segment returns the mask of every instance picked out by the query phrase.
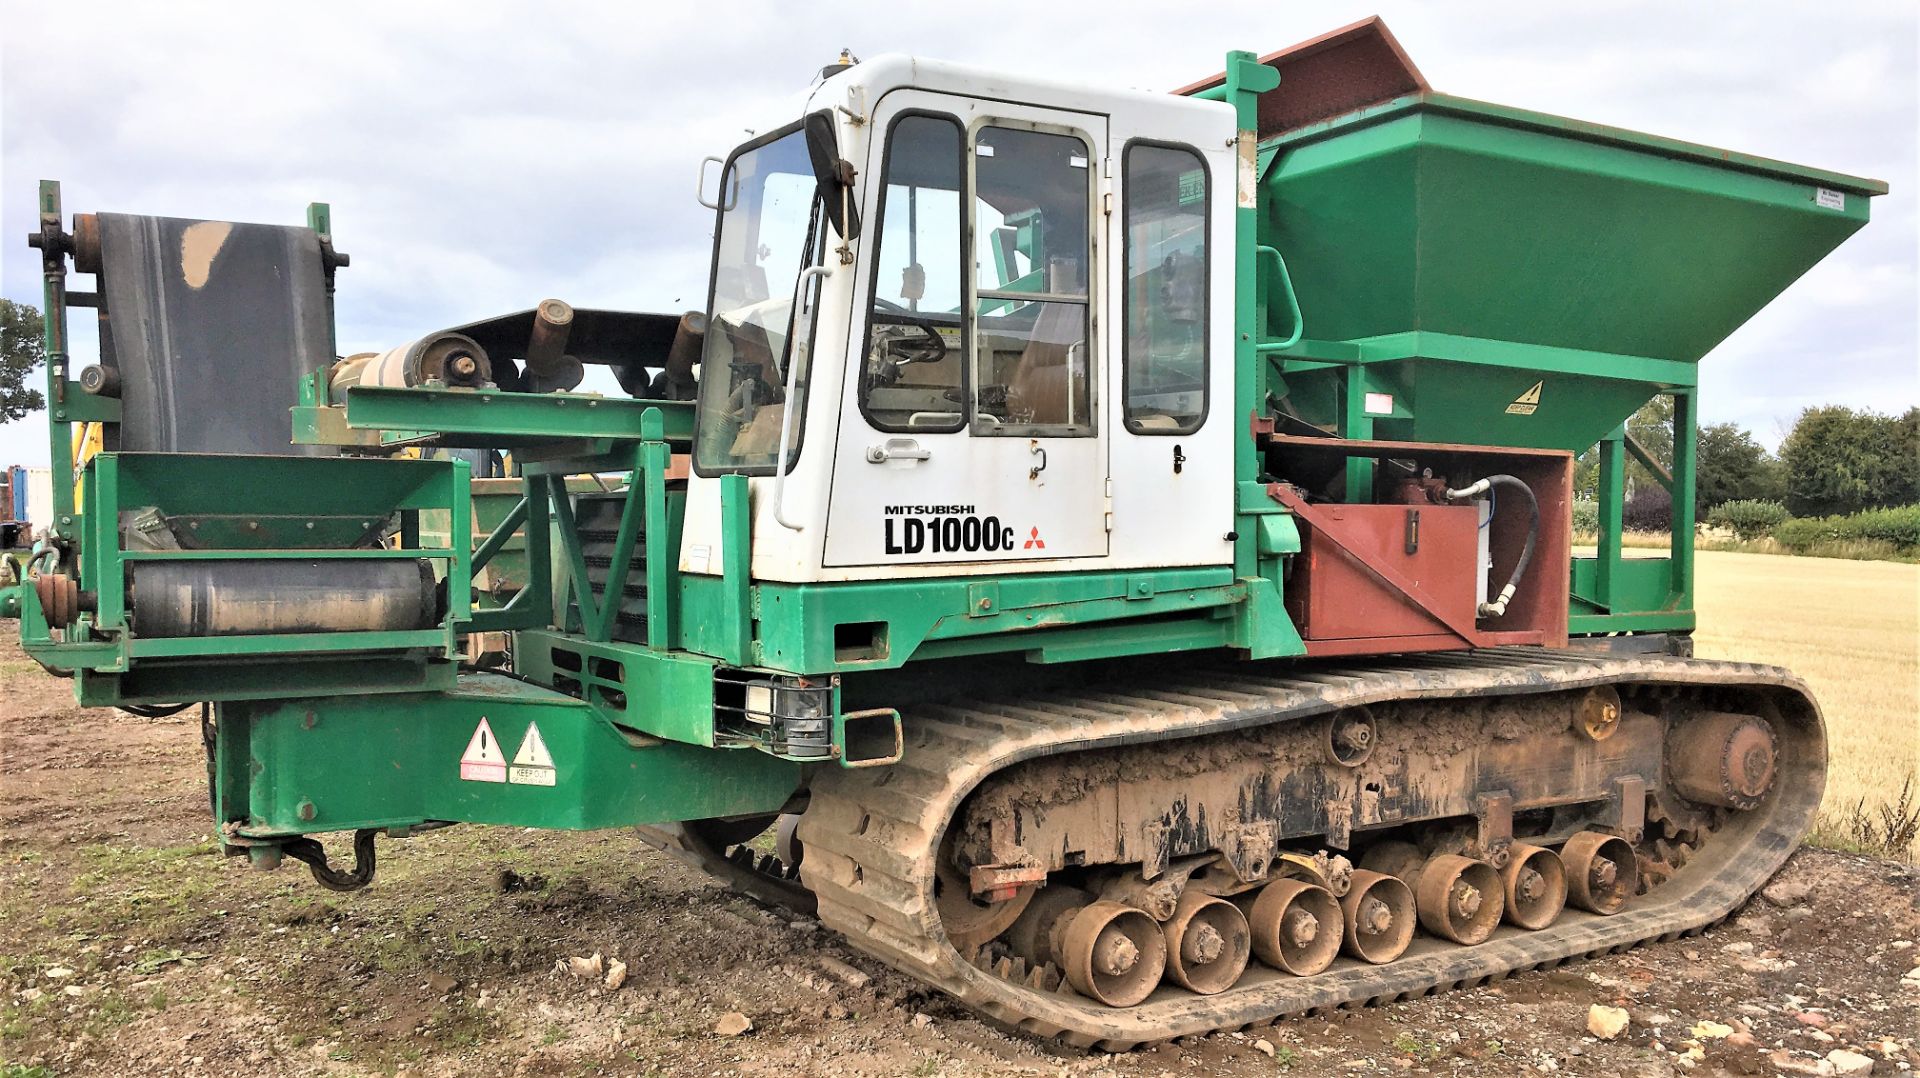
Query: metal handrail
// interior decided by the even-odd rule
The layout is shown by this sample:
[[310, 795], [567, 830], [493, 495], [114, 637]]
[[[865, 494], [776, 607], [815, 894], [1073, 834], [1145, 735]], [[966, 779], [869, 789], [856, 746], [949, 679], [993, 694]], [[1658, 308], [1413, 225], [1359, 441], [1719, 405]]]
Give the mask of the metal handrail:
[[1261, 341], [1256, 344], [1256, 352], [1263, 353], [1285, 350], [1298, 344], [1302, 338], [1304, 329], [1304, 319], [1290, 275], [1281, 253], [1275, 248], [1265, 245], [1257, 245], [1256, 252], [1259, 257], [1271, 256], [1276, 266], [1292, 316], [1292, 334], [1283, 340], [1273, 341]]

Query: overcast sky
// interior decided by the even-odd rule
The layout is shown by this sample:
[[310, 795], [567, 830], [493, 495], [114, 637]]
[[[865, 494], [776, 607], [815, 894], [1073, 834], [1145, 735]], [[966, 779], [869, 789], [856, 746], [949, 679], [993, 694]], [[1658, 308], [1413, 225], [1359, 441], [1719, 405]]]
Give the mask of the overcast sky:
[[[1920, 402], [1916, 129], [1920, 124], [1920, 25], [1912, 1], [1692, 3], [1241, 3], [879, 3], [359, 4], [60, 3], [57, 8], [0, 0], [0, 292], [39, 305], [38, 257], [21, 242], [34, 227], [35, 181], [62, 179], [67, 210], [299, 223], [309, 200], [333, 204], [336, 244], [354, 259], [339, 281], [339, 341], [344, 352], [371, 349], [557, 295], [579, 306], [675, 311], [703, 303], [711, 216], [693, 201], [697, 162], [785, 119], [795, 92], [844, 46], [862, 55], [897, 51], [1094, 83], [1164, 90], [1219, 70], [1225, 49], [1268, 51], [1379, 12], [1437, 90], [1888, 180], [1894, 193], [1874, 201], [1873, 222], [1707, 357], [1702, 373], [1702, 421], [1738, 421], [1773, 445], [1803, 406], [1831, 402], [1895, 411]], [[0, 425], [0, 463], [45, 463], [43, 420]], [[91, 320], [75, 319], [76, 354], [91, 355]]]

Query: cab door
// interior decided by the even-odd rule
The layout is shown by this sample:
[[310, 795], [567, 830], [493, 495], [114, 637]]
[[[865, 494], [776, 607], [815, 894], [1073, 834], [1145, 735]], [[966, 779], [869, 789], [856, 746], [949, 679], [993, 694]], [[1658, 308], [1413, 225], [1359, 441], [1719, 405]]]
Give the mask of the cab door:
[[883, 97], [873, 123], [884, 135], [871, 150], [867, 237], [857, 292], [869, 306], [853, 332], [828, 511], [826, 566], [951, 565], [957, 575], [982, 562], [1033, 562], [1102, 557], [1109, 552], [1108, 409], [1100, 391], [1105, 354], [1098, 293], [1105, 276], [1099, 196], [1106, 132], [1104, 117], [901, 89]]

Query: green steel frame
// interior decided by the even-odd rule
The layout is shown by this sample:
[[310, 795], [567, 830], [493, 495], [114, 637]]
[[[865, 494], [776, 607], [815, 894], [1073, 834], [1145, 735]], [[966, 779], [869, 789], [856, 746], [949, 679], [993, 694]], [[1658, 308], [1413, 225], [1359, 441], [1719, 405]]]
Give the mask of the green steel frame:
[[[1621, 426], [1598, 429], [1602, 518], [1598, 554], [1573, 561], [1570, 630], [1575, 634], [1682, 632], [1693, 628], [1694, 353], [1611, 351], [1586, 321], [1501, 339], [1460, 333], [1446, 318], [1383, 316], [1382, 301], [1430, 302], [1422, 286], [1329, 292], [1340, 265], [1285, 188], [1343, 160], [1384, 161], [1429, 137], [1470, 154], [1478, 122], [1506, 161], [1542, 154], [1527, 138], [1546, 132], [1577, 140], [1562, 164], [1702, 186], [1698, 148], [1549, 123], [1535, 115], [1424, 95], [1262, 142], [1257, 102], [1280, 84], [1278, 70], [1236, 50], [1220, 85], [1197, 95], [1230, 104], [1236, 117], [1233, 412], [1248, 428], [1235, 444], [1233, 562], [1219, 567], [818, 584], [753, 581], [748, 478], [721, 476], [719, 573], [678, 572], [686, 493], [669, 475], [694, 436], [692, 404], [484, 390], [355, 387], [332, 401], [324, 371], [303, 379], [291, 420], [296, 442], [341, 447], [335, 457], [206, 457], [100, 454], [76, 476], [71, 449], [75, 424], [118, 421], [118, 402], [85, 395], [68, 376], [64, 254], [44, 251], [50, 443], [55, 474], [83, 481], [55, 483], [55, 544], [76, 550], [91, 609], [66, 630], [51, 629], [31, 587], [10, 590], [28, 651], [50, 668], [73, 671], [83, 704], [215, 703], [213, 771], [215, 810], [233, 847], [267, 850], [297, 834], [454, 821], [585, 828], [780, 811], [810, 766], [885, 762], [848, 756], [852, 720], [900, 723], [894, 711], [841, 713], [841, 680], [934, 659], [1014, 653], [1039, 664], [1226, 647], [1252, 658], [1300, 656], [1306, 649], [1282, 602], [1288, 559], [1302, 549], [1294, 515], [1270, 495], [1260, 435], [1286, 400], [1321, 406], [1337, 435], [1435, 442], [1421, 433], [1472, 425], [1478, 412], [1453, 386], [1508, 398], [1542, 375], [1558, 377], [1555, 407], [1614, 423], [1657, 392], [1675, 398], [1672, 472], [1652, 468], [1674, 496], [1673, 548], [1664, 560], [1621, 556], [1625, 458], [1640, 451]], [[431, 558], [451, 600], [442, 623], [425, 631], [143, 640], [127, 619], [127, 569], [143, 560], [237, 558]], [[779, 755], [772, 743], [719, 725], [719, 687], [744, 680], [830, 690], [833, 753], [823, 759]], [[511, 449], [521, 472], [517, 495], [488, 510], [479, 534], [464, 462], [373, 457], [407, 445]], [[621, 499], [604, 578], [595, 586], [573, 496], [587, 480]], [[203, 550], [128, 550], [120, 533], [125, 514], [145, 511], [198, 521]], [[456, 674], [462, 636], [512, 632], [513, 674]], [[1779, 202], [1782, 165], [1732, 156], [1718, 161], [1741, 199]], [[475, 608], [469, 582], [499, 558], [514, 586]], [[1384, 213], [1353, 240], [1392, 249], [1410, 222]], [[619, 620], [625, 583], [644, 573], [644, 634]], [[1350, 500], [1367, 500], [1373, 461], [1351, 459], [1345, 478]], [[62, 222], [58, 184], [41, 183], [40, 214], [50, 235]], [[389, 547], [361, 542], [371, 521], [393, 521], [398, 537]], [[1794, 174], [1871, 195], [1871, 182], [1802, 170]], [[1624, 146], [1671, 156], [1673, 166], [1607, 157]], [[1528, 446], [1526, 428], [1510, 424], [1483, 441]], [[330, 241], [331, 212], [315, 203], [307, 224]], [[1352, 185], [1354, 199], [1390, 203], [1386, 188]], [[1848, 224], [1809, 219], [1821, 242]], [[1392, 395], [1390, 409], [1369, 408], [1369, 394]], [[1719, 226], [1744, 228], [1736, 205]], [[1525, 326], [1524, 302], [1502, 316]]]

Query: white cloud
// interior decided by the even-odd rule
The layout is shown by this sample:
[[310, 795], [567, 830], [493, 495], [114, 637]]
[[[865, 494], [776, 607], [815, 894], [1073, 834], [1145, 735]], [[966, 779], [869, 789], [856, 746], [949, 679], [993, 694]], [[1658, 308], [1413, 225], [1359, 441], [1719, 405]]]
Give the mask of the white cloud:
[[[34, 180], [64, 179], [67, 209], [296, 222], [310, 199], [333, 204], [339, 245], [355, 257], [339, 281], [342, 347], [371, 347], [559, 295], [579, 304], [673, 310], [701, 302], [710, 221], [691, 198], [696, 162], [782, 115], [793, 92], [845, 45], [862, 54], [900, 51], [1096, 83], [1165, 89], [1217, 70], [1228, 47], [1268, 51], [1374, 12], [1374, 4], [1279, 5], [1248, 0], [1176, 9], [1139, 0], [1087, 5], [984, 1], [965, 6], [831, 3], [520, 5], [505, 3], [344, 3], [313, 10], [281, 5], [97, 3], [68, 0], [44, 27], [10, 7], [0, 63], [0, 292], [38, 303], [38, 262], [19, 239], [32, 228]], [[1438, 90], [1887, 179], [1895, 192], [1874, 204], [1875, 221], [1709, 356], [1702, 370], [1704, 420], [1736, 420], [1777, 442], [1776, 419], [1809, 402], [1900, 408], [1920, 400], [1915, 313], [1920, 166], [1916, 165], [1916, 15], [1910, 1], [1809, 5], [1779, 0], [1732, 6], [1641, 1], [1575, 7], [1486, 0], [1471, 3], [1380, 5], [1399, 39]], [[30, 421], [0, 427], [0, 462], [44, 459], [42, 428]]]

